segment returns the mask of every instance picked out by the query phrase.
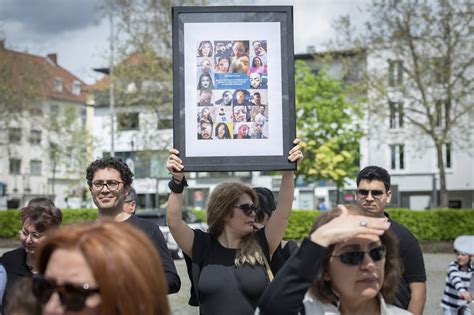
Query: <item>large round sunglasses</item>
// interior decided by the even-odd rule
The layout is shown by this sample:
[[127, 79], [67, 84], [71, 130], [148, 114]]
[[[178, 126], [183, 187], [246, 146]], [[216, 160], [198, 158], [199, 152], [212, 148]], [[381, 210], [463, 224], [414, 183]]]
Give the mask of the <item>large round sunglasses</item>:
[[41, 304], [46, 304], [49, 300], [54, 292], [58, 293], [61, 303], [67, 310], [74, 311], [79, 311], [83, 309], [86, 301], [89, 296], [100, 292], [98, 288], [91, 288], [89, 284], [85, 283], [81, 285], [69, 283], [65, 283], [61, 285], [58, 285], [55, 280], [45, 278], [42, 276], [35, 276], [33, 279], [33, 292]]
[[235, 207], [241, 209], [244, 213], [246, 216], [250, 216], [252, 213], [253, 212], [257, 212], [257, 208], [258, 209], [255, 205], [247, 203], [243, 203], [245, 204], [236, 205]]
[[341, 263], [352, 266], [358, 266], [363, 260], [366, 252], [374, 262], [383, 259], [386, 255], [386, 247], [383, 245], [373, 248], [368, 251], [352, 251], [340, 254], [341, 255], [331, 255], [334, 257], [339, 257]]

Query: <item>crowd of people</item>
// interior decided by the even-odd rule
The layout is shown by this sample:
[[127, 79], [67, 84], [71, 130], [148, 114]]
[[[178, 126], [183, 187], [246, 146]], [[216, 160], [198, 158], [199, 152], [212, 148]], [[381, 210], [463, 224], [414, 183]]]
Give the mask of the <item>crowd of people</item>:
[[[166, 215], [170, 232], [184, 253], [191, 286], [189, 304], [198, 307], [200, 314], [315, 314], [378, 314], [383, 315], [422, 314], [426, 298], [426, 275], [422, 253], [418, 241], [406, 227], [390, 218], [384, 210], [392, 198], [390, 176], [385, 169], [375, 166], [365, 167], [357, 176], [356, 205], [343, 205], [324, 211], [318, 218], [299, 247], [295, 242], [282, 240], [291, 214], [294, 195], [294, 171], [283, 171], [277, 201], [269, 188], [252, 187], [241, 182], [222, 182], [212, 190], [207, 203], [208, 231], [192, 230], [183, 219], [183, 192], [188, 185], [185, 174], [186, 168], [176, 149], [171, 149], [166, 167], [171, 177], [168, 186], [170, 190]], [[62, 212], [48, 198], [35, 198], [20, 210], [21, 229], [18, 234], [23, 246], [3, 254], [0, 260], [0, 290], [3, 314], [171, 314], [167, 296], [180, 290], [181, 282], [163, 236], [158, 226], [135, 215], [137, 194], [132, 186], [133, 174], [127, 164], [117, 157], [105, 157], [92, 162], [86, 170], [86, 180], [98, 213], [96, 221], [62, 225]], [[473, 241], [461, 238], [455, 242], [456, 257], [449, 267], [441, 306], [444, 314], [471, 314], [472, 297], [469, 288], [474, 266], [472, 260], [474, 249], [465, 244]], [[287, 154], [289, 162], [298, 163], [303, 158], [299, 138]], [[229, 130], [223, 129], [214, 131], [228, 137]], [[202, 54], [211, 49], [203, 44]], [[207, 113], [202, 112], [202, 121], [206, 120]]]

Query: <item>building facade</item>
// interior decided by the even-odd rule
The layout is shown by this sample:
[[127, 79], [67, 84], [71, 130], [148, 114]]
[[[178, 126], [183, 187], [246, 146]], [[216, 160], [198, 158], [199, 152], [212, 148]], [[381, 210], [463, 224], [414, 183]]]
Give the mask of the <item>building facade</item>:
[[[76, 159], [78, 152], [86, 153], [89, 149], [80, 145], [86, 141], [71, 141], [70, 132], [76, 132], [78, 138], [87, 137], [87, 101], [85, 91], [88, 85], [59, 65], [57, 54], [51, 54], [45, 57], [6, 49], [3, 40], [0, 46], [1, 69], [6, 76], [2, 78], [5, 87], [2, 108], [0, 135], [0, 209], [21, 207], [34, 197], [47, 196], [53, 199], [59, 208], [78, 208], [82, 206], [84, 191], [80, 161]], [[12, 94], [27, 94], [27, 89], [34, 89], [38, 92], [28, 109], [19, 108], [17, 113], [11, 114], [22, 104], [7, 103], [15, 99]], [[35, 83], [42, 86], [30, 86], [21, 78], [41, 75]]]
[[[296, 58], [304, 61], [316, 74], [324, 67], [328, 73], [348, 84], [355, 85], [365, 79], [364, 75], [370, 76], [387, 86], [387, 94], [385, 98], [381, 98], [371, 85], [366, 83], [366, 89], [354, 88], [354, 95], [348, 95], [349, 99], [366, 98], [363, 107], [366, 111], [362, 125], [365, 134], [360, 143], [360, 168], [371, 165], [376, 165], [387, 169], [391, 175], [393, 196], [391, 203], [391, 207], [402, 207], [419, 210], [437, 207], [439, 203], [440, 176], [437, 161], [437, 153], [433, 140], [410, 123], [406, 115], [411, 115], [415, 112], [411, 98], [413, 91], [408, 92], [399, 88], [402, 83], [410, 85], [406, 71], [407, 63], [396, 57], [388, 50], [373, 55], [365, 50], [355, 51], [356, 50], [319, 54], [299, 54]], [[467, 133], [463, 144], [447, 141], [443, 145], [443, 158], [446, 171], [446, 179], [449, 208], [474, 208], [474, 154], [472, 146], [474, 138], [473, 109], [457, 122], [465, 125]], [[349, 202], [354, 200], [355, 182], [351, 182], [345, 188], [342, 199]], [[441, 110], [438, 123], [442, 126], [446, 121], [446, 113]], [[433, 88], [429, 94], [434, 104], [437, 100], [438, 94]], [[333, 188], [329, 187], [331, 200], [335, 200]], [[452, 138], [458, 136], [453, 132], [448, 136]]]

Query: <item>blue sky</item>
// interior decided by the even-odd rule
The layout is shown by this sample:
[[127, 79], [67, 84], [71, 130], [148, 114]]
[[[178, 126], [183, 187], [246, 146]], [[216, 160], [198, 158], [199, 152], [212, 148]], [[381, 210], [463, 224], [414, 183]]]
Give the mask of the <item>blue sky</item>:
[[[109, 25], [108, 19], [104, 19], [99, 9], [102, 0], [0, 0], [0, 37], [5, 38], [7, 48], [31, 53], [44, 56], [49, 53], [58, 53], [58, 63], [88, 83], [93, 83], [99, 76], [91, 68], [107, 66], [108, 51]], [[243, 0], [239, 1], [221, 0], [213, 0], [209, 3], [244, 5], [294, 5], [294, 36], [296, 53], [306, 52], [307, 46], [311, 45], [320, 51], [324, 42], [334, 37], [334, 32], [331, 27], [331, 22], [339, 16], [349, 14], [356, 24], [361, 24], [366, 16], [361, 9], [371, 0], [264, 0]]]

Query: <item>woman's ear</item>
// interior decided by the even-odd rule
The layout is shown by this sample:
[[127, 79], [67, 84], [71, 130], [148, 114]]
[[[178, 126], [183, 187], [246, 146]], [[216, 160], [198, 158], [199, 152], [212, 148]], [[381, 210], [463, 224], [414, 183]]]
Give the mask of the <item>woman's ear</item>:
[[323, 274], [323, 280], [328, 281], [330, 281], [331, 280], [328, 272], [326, 270]]

